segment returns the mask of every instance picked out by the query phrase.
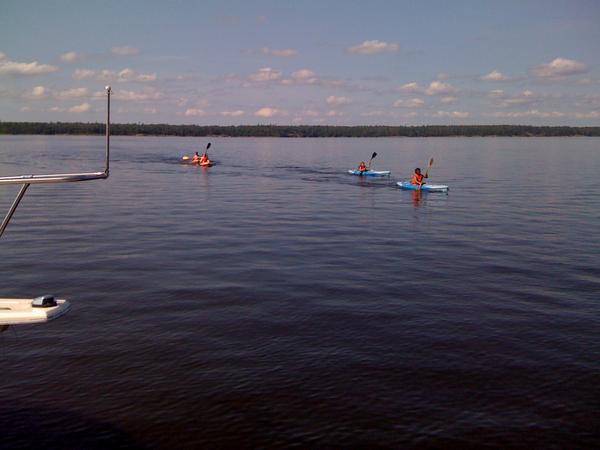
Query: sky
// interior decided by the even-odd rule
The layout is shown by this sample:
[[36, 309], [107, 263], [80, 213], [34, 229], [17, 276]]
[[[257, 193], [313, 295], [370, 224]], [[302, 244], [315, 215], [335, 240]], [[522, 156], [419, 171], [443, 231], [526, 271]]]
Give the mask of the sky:
[[213, 125], [265, 124], [366, 125], [475, 124], [510, 124], [600, 126], [600, 0], [543, 1], [525, 0], [421, 1], [285, 0], [155, 1], [66, 1], [0, 0], [0, 121], [38, 121], [103, 122], [105, 106], [104, 85], [112, 85], [111, 119], [118, 123], [159, 123]]

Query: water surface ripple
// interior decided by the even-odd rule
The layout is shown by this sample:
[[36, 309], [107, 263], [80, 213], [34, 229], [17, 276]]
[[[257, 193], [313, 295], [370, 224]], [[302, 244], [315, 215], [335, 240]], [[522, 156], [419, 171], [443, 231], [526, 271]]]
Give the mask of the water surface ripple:
[[[208, 170], [180, 164], [180, 155], [204, 148], [207, 139], [114, 137], [110, 179], [86, 183], [31, 187], [0, 243], [0, 284], [2, 297], [23, 297], [51, 293], [70, 299], [74, 307], [66, 317], [46, 325], [14, 327], [0, 335], [0, 424], [3, 448], [265, 448], [286, 446], [353, 448], [493, 447], [590, 448], [599, 446], [600, 351], [599, 324], [600, 138], [281, 139], [212, 138], [211, 156], [218, 164]], [[0, 175], [101, 169], [104, 142], [98, 137], [0, 136]], [[408, 178], [415, 166], [424, 167], [431, 156], [435, 158], [431, 181], [451, 185], [449, 195], [398, 191], [393, 182]], [[393, 171], [390, 180], [362, 180], [345, 172], [375, 150], [375, 168]], [[19, 188], [0, 188], [0, 206], [6, 211]]]

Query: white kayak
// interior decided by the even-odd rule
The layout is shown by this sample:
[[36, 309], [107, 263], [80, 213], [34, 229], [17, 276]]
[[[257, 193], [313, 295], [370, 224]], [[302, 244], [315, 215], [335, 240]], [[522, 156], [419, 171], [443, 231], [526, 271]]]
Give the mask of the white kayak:
[[441, 185], [425, 184], [421, 186], [412, 184], [407, 181], [396, 182], [401, 189], [406, 190], [420, 191], [431, 192], [447, 192], [450, 188], [446, 185]]
[[392, 171], [375, 171], [369, 170], [365, 171], [353, 170], [348, 170], [348, 173], [352, 175], [360, 176], [375, 177], [379, 177], [390, 176], [391, 172]]

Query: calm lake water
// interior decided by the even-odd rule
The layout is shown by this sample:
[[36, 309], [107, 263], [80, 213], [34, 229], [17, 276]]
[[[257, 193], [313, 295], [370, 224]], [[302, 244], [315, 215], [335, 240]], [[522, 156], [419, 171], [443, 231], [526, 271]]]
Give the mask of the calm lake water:
[[[396, 448], [450, 447], [597, 448], [600, 442], [600, 138], [265, 139], [213, 138], [210, 155], [218, 164], [208, 170], [179, 163], [180, 155], [203, 149], [209, 139], [114, 137], [109, 180], [31, 187], [0, 242], [0, 292], [3, 297], [31, 297], [50, 292], [73, 302], [70, 314], [46, 325], [12, 327], [0, 335], [0, 424], [2, 448], [269, 448], [273, 447]], [[101, 137], [0, 136], [0, 175], [103, 169], [103, 142]], [[394, 182], [408, 178], [416, 166], [425, 167], [430, 157], [435, 159], [430, 182], [451, 185], [449, 194], [419, 194], [397, 190]], [[345, 172], [375, 152], [374, 168], [393, 171], [391, 179], [365, 180]], [[0, 187], [2, 215], [9, 207], [19, 187]]]

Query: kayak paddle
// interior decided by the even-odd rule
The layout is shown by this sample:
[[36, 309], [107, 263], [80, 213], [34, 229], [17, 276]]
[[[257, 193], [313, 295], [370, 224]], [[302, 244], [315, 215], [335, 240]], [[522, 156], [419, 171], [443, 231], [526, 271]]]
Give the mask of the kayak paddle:
[[374, 152], [373, 153], [370, 160], [369, 161], [368, 166], [367, 166], [370, 171], [371, 164], [371, 161], [378, 155], [376, 154], [378, 153]]
[[429, 162], [429, 164], [426, 170], [425, 174], [425, 178], [428, 178], [428, 172], [432, 166], [434, 161], [434, 160], [432, 157]]
[[204, 155], [206, 155], [207, 150], [210, 148], [211, 144], [210, 141], [207, 145]]
[[185, 155], [182, 157], [182, 160], [186, 161], [190, 159], [189, 156]]

